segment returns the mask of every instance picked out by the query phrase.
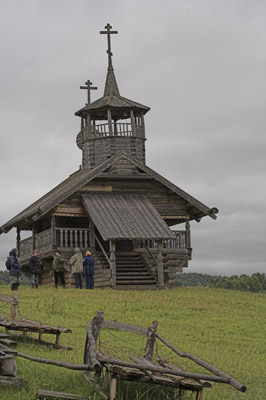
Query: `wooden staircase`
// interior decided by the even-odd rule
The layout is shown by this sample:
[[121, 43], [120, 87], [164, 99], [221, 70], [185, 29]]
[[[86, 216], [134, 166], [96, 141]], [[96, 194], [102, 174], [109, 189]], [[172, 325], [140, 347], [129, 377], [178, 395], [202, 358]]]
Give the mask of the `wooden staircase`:
[[147, 268], [144, 264], [139, 254], [132, 252], [116, 252], [116, 289], [131, 290], [133, 289], [138, 290], [150, 290], [156, 288], [157, 282], [155, 278], [151, 274]]

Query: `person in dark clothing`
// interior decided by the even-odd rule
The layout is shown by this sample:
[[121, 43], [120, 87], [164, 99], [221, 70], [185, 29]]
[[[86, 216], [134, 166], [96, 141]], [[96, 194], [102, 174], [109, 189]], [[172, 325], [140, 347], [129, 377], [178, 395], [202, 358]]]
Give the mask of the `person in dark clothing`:
[[20, 284], [20, 277], [22, 274], [22, 268], [18, 261], [17, 254], [17, 249], [12, 249], [9, 253], [11, 267], [10, 272], [11, 291], [12, 290], [18, 290], [18, 288]]
[[86, 251], [86, 256], [83, 261], [83, 276], [85, 277], [86, 283], [86, 289], [93, 289], [94, 287], [94, 260], [92, 256], [90, 251]]
[[40, 260], [38, 256], [38, 251], [34, 249], [32, 255], [29, 260], [29, 265], [31, 277], [32, 288], [36, 287], [37, 288], [38, 288], [39, 280], [39, 276], [41, 273], [42, 269]]
[[58, 288], [58, 278], [60, 278], [61, 283], [64, 289], [65, 287], [64, 268], [64, 259], [60, 252], [60, 251], [57, 250], [54, 257], [53, 261], [52, 266], [54, 270], [55, 287]]

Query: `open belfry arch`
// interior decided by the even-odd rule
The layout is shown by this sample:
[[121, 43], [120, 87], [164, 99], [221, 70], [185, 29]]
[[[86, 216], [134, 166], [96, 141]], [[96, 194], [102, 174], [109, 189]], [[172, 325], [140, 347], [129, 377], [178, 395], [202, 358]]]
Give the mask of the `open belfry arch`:
[[[87, 104], [75, 113], [81, 120], [81, 128], [76, 140], [78, 146], [82, 152], [82, 166], [64, 181], [9, 221], [0, 228], [1, 234], [17, 227], [17, 245], [20, 261], [26, 274], [28, 273], [28, 262], [33, 249], [37, 249], [45, 267], [42, 277], [42, 284], [50, 286], [53, 282], [53, 275], [51, 269], [52, 259], [55, 249], [60, 249], [67, 262], [77, 246], [84, 252], [90, 248], [95, 259], [95, 287], [108, 287], [122, 289], [145, 289], [169, 287], [173, 284], [176, 272], [181, 272], [187, 266], [192, 254], [190, 227], [190, 220], [199, 221], [206, 216], [216, 219], [217, 209], [208, 207], [157, 173], [146, 165], [145, 154], [145, 144], [146, 140], [144, 118], [150, 108], [121, 96], [118, 88], [113, 66], [111, 46], [111, 34], [117, 34], [108, 23], [104, 30], [99, 33], [107, 35], [108, 51], [108, 65], [106, 81], [103, 96], [91, 103], [91, 90], [97, 89], [89, 79], [81, 89], [87, 90]], [[32, 237], [21, 240], [20, 234], [22, 230], [32, 231]], [[67, 283], [71, 285], [71, 272], [67, 276]], [[179, 224], [183, 229], [170, 229]]]

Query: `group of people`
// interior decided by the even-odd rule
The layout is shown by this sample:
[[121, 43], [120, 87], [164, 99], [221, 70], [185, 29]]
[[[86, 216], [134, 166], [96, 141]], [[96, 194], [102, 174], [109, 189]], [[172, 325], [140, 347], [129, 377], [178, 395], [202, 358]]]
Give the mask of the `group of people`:
[[[84, 277], [85, 279], [85, 285], [86, 289], [94, 289], [94, 260], [90, 251], [87, 251], [84, 259], [80, 248], [75, 248], [75, 254], [70, 259], [71, 271], [74, 275], [75, 281], [75, 288], [82, 289], [83, 284], [82, 283]], [[9, 253], [8, 262], [9, 260], [9, 266], [11, 290], [18, 290], [20, 283], [20, 277], [22, 274], [22, 268], [18, 260], [18, 253], [17, 249], [12, 249]], [[64, 289], [65, 287], [65, 261], [59, 250], [57, 250], [53, 258], [52, 267], [54, 271], [54, 277], [55, 287], [58, 288], [59, 279]], [[31, 277], [32, 288], [38, 288], [39, 284], [39, 278], [43, 268], [37, 250], [33, 250], [32, 255], [29, 260], [29, 270]]]
[[[87, 251], [84, 259], [82, 253], [79, 248], [75, 248], [75, 253], [70, 259], [71, 271], [74, 275], [76, 289], [82, 289], [83, 285], [82, 281], [85, 277], [85, 285], [86, 289], [94, 289], [94, 260], [92, 256], [90, 251]], [[52, 265], [54, 272], [55, 287], [58, 288], [59, 278], [64, 289], [65, 287], [65, 279], [64, 274], [65, 269], [64, 265], [65, 261], [59, 250], [57, 250], [54, 257]]]
[[75, 248], [75, 253], [70, 259], [70, 264], [72, 268], [72, 273], [74, 274], [75, 282], [75, 288], [79, 288], [82, 289], [82, 277], [86, 278], [85, 279], [86, 289], [94, 289], [94, 260], [92, 256], [90, 251], [87, 251], [84, 260], [82, 254], [79, 248]]

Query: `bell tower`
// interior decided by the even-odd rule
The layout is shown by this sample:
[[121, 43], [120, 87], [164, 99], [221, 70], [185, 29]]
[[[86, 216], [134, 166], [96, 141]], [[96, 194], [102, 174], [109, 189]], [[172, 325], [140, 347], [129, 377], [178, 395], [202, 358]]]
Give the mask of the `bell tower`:
[[111, 35], [119, 33], [116, 31], [112, 31], [112, 26], [107, 24], [104, 31], [100, 31], [100, 34], [107, 34], [108, 53], [108, 67], [104, 93], [103, 97], [91, 103], [90, 100], [90, 91], [98, 89], [92, 86], [92, 82], [88, 80], [80, 89], [86, 89], [88, 93], [88, 102], [85, 107], [74, 113], [81, 118], [81, 130], [77, 136], [77, 145], [82, 151], [82, 168], [88, 169], [92, 169], [120, 151], [125, 151], [140, 161], [145, 165], [145, 133], [144, 116], [150, 109], [150, 108], [121, 96], [118, 87], [116, 80], [112, 61], [111, 42]]

